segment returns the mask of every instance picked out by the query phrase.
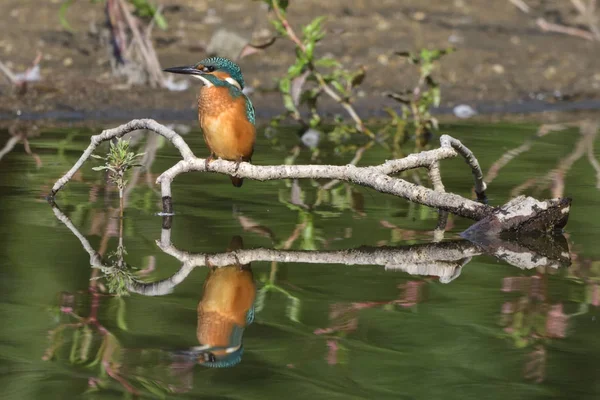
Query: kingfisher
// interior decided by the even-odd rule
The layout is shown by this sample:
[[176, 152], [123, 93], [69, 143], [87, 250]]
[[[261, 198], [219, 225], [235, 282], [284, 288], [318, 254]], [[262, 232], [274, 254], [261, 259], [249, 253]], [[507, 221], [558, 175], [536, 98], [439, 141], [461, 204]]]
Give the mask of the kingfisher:
[[[206, 160], [206, 168], [215, 157], [237, 162], [236, 171], [242, 161], [250, 162], [253, 154], [256, 135], [255, 124], [255, 110], [250, 100], [243, 92], [245, 83], [240, 67], [231, 60], [221, 57], [212, 57], [204, 59], [195, 65], [167, 68], [165, 72], [190, 75], [202, 81], [203, 85], [200, 89], [198, 97], [198, 118], [205, 142], [211, 154]], [[232, 176], [230, 178], [235, 187], [241, 187], [243, 183], [243, 178]]]
[[[243, 353], [243, 347], [242, 338], [245, 328], [254, 321], [254, 302], [256, 294], [256, 288], [250, 264], [242, 265], [238, 262], [221, 268], [208, 265], [210, 269], [204, 284], [202, 297], [198, 304], [197, 311], [198, 317], [196, 335], [200, 345], [179, 353], [186, 355], [188, 359], [206, 367], [218, 368], [231, 367], [239, 363]], [[241, 237], [234, 235], [227, 251], [234, 251], [243, 247]]]

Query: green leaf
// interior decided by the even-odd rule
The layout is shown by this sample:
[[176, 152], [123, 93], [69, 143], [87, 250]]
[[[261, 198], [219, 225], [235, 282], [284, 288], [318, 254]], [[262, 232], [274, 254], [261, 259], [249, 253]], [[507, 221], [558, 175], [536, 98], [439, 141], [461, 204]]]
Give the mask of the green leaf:
[[271, 19], [271, 23], [277, 32], [278, 32], [282, 35], [287, 36], [287, 32], [281, 21], [280, 21], [276, 19]]
[[289, 0], [263, 0], [265, 3], [269, 5], [269, 8], [273, 8], [273, 3], [277, 3], [275, 4], [278, 5], [280, 9], [284, 11], [288, 8], [289, 4]]
[[332, 58], [324, 57], [315, 62], [315, 65], [319, 67], [330, 68], [335, 67], [339, 67], [340, 63], [336, 60]]
[[168, 27], [168, 25], [165, 18], [164, 17], [161, 12], [157, 9], [154, 14], [154, 20], [157, 26], [162, 30], [166, 30]]
[[324, 16], [320, 16], [316, 18], [313, 21], [307, 25], [303, 27], [303, 32], [306, 38], [316, 38], [321, 32], [321, 25], [323, 21], [325, 18]]
[[350, 86], [353, 88], [360, 85], [364, 80], [366, 76], [366, 70], [364, 66], [361, 66], [359, 70], [354, 74], [350, 80]]
[[284, 93], [289, 93], [291, 88], [291, 80], [287, 78], [286, 78], [279, 80], [279, 90]]
[[347, 95], [346, 91], [343, 85], [336, 80], [332, 80], [334, 81], [331, 81], [331, 85], [335, 87], [334, 88], [344, 96], [348, 96]]
[[89, 358], [89, 354], [93, 338], [93, 334], [91, 329], [88, 325], [84, 325], [82, 333], [83, 337], [80, 348], [80, 356], [79, 354], [80, 361], [86, 363]]
[[62, 4], [59, 9], [59, 13], [58, 15], [60, 23], [63, 27], [63, 28], [69, 32], [73, 33], [74, 31], [73, 29], [67, 20], [66, 15], [68, 9], [75, 0], [65, 0]]
[[301, 302], [297, 297], [289, 296], [288, 298], [289, 300], [286, 309], [286, 316], [292, 321], [296, 322], [300, 322], [299, 317], [300, 317], [301, 303]]
[[293, 113], [297, 113], [297, 109], [293, 101], [292, 96], [288, 94], [283, 96], [284, 103], [284, 107], [289, 111]]
[[116, 322], [117, 320], [117, 325], [121, 330], [126, 331], [128, 330], [125, 317], [126, 313], [125, 306], [125, 302], [123, 298], [121, 297], [116, 297], [118, 303], [117, 308], [117, 315]]
[[[297, 60], [297, 62], [288, 68], [288, 78], [294, 78], [301, 75], [302, 72], [306, 64], [306, 63], [299, 60]], [[290, 89], [286, 90], [289, 91], [289, 90]]]
[[309, 122], [309, 126], [314, 129], [315, 128], [316, 128], [320, 125], [321, 121], [321, 117], [316, 113], [313, 113]]
[[314, 42], [310, 42], [306, 44], [305, 49], [305, 53], [308, 60], [312, 60], [314, 53], [315, 44]]
[[391, 93], [387, 92], [389, 93], [385, 93], [387, 97], [389, 97], [403, 104], [407, 104], [406, 105], [410, 104], [410, 99], [408, 98], [404, 95], [397, 93]]
[[254, 305], [255, 307], [255, 313], [259, 313], [263, 310], [265, 305], [266, 295], [269, 289], [269, 285], [264, 285], [258, 292], [255, 301]]
[[75, 364], [77, 361], [77, 351], [79, 344], [81, 333], [79, 328], [76, 328], [73, 333], [73, 344], [72, 342], [69, 358], [70, 363]]

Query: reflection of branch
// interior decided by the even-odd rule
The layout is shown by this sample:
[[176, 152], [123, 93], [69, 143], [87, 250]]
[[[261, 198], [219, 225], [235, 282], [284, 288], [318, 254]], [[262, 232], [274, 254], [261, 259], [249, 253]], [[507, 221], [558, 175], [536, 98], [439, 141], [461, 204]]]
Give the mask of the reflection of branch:
[[[539, 242], [527, 242], [526, 246], [496, 238], [478, 238], [477, 244], [464, 240], [394, 248], [368, 247], [336, 251], [297, 251], [266, 249], [257, 249], [239, 250], [216, 254], [202, 253], [195, 254], [177, 249], [171, 242], [171, 229], [163, 229], [157, 244], [161, 250], [182, 262], [181, 268], [171, 277], [161, 281], [150, 283], [144, 283], [137, 280], [127, 281], [128, 290], [150, 296], [167, 294], [187, 277], [195, 267], [210, 265], [216, 267], [239, 264], [244, 265], [259, 261], [353, 265], [380, 265], [389, 270], [398, 270], [413, 274], [439, 276], [442, 283], [450, 282], [458, 276], [463, 265], [470, 261], [471, 257], [485, 253], [492, 255], [520, 268], [550, 267], [555, 268], [570, 264], [568, 249], [555, 248], [561, 245], [560, 241], [547, 241], [542, 237], [541, 243], [542, 249], [538, 251]], [[85, 250], [90, 254], [90, 265], [98, 267], [104, 267], [99, 255], [91, 246], [89, 242], [57, 207], [53, 205], [53, 210], [57, 218], [67, 226], [80, 241]]]
[[18, 121], [9, 127], [9, 132], [11, 136], [2, 149], [0, 149], [0, 160], [7, 154], [12, 151], [17, 143], [22, 142], [25, 152], [32, 157], [35, 161], [38, 168], [42, 166], [42, 162], [40, 157], [35, 153], [31, 150], [29, 143], [28, 136], [32, 135], [34, 130], [27, 124], [23, 125]]
[[[558, 197], [562, 196], [564, 192], [565, 182], [565, 176], [575, 163], [587, 153], [588, 159], [594, 168], [597, 168], [593, 161], [597, 161], [593, 157], [589, 158], [589, 150], [593, 148], [593, 144], [596, 138], [599, 129], [599, 125], [598, 121], [589, 121], [585, 120], [578, 124], [581, 136], [575, 145], [573, 151], [566, 157], [560, 160], [556, 168], [548, 172], [545, 176], [540, 179], [533, 179], [527, 181], [513, 189], [511, 195], [516, 196], [531, 187], [537, 184], [537, 189], [542, 190], [548, 186], [551, 186], [552, 195]], [[556, 128], [551, 130], [557, 130]]]
[[[129, 289], [134, 292], [151, 296], [169, 294], [174, 287], [184, 280], [194, 268], [208, 265], [219, 267], [238, 263], [245, 264], [260, 261], [324, 264], [359, 265], [384, 265], [386, 270], [403, 271], [410, 274], [438, 276], [443, 284], [450, 282], [459, 276], [462, 268], [475, 255], [488, 254], [501, 259], [512, 265], [525, 269], [541, 267], [559, 268], [570, 264], [569, 253], [560, 247], [560, 240], [556, 243], [544, 240], [528, 243], [529, 247], [495, 238], [482, 240], [477, 244], [467, 241], [446, 242], [393, 248], [377, 247], [372, 248], [366, 247], [336, 251], [296, 251], [265, 249], [250, 249], [216, 254], [202, 253], [195, 254], [177, 249], [170, 241], [170, 229], [162, 229], [161, 240], [156, 242], [161, 250], [182, 262], [182, 267], [171, 278], [152, 283], [135, 282]], [[543, 247], [540, 251], [543, 256], [536, 252], [536, 246]]]
[[596, 173], [597, 184], [597, 188], [600, 189], [600, 165], [594, 156], [594, 143], [599, 131], [600, 122], [593, 120], [585, 120], [579, 122], [560, 124], [547, 124], [541, 125], [536, 134], [532, 137], [525, 140], [523, 144], [504, 153], [497, 161], [493, 163], [485, 177], [485, 182], [491, 183], [498, 175], [501, 169], [518, 156], [530, 150], [535, 140], [545, 136], [550, 133], [564, 130], [570, 127], [578, 127], [580, 132], [580, 138], [576, 143], [571, 153], [566, 157], [559, 161], [556, 167], [550, 171], [542, 178], [531, 178], [517, 186], [511, 191], [511, 196], [517, 196], [532, 187], [536, 187], [537, 191], [541, 191], [549, 187], [553, 196], [559, 197], [563, 195], [566, 175], [575, 163], [586, 154], [589, 162]]
[[69, 218], [65, 215], [55, 205], [52, 208], [56, 218], [60, 220], [79, 240], [85, 250], [90, 256], [90, 265], [94, 267], [99, 267], [103, 266], [101, 258], [99, 253], [94, 250], [89, 242], [85, 236], [77, 229]]
[[19, 142], [20, 138], [16, 136], [13, 136], [9, 138], [4, 147], [0, 150], [0, 160], [7, 154], [11, 151], [12, 151], [16, 144]]

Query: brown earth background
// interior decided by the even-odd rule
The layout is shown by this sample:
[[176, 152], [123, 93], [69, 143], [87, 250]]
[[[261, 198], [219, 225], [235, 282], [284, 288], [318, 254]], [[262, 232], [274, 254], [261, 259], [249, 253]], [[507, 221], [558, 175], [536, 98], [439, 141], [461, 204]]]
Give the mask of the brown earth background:
[[[498, 104], [526, 102], [537, 99], [552, 103], [600, 100], [600, 43], [557, 33], [542, 32], [535, 22], [538, 17], [569, 26], [582, 26], [571, 4], [567, 0], [545, 1], [526, 1], [533, 11], [526, 15], [507, 0], [450, 0], [444, 1], [398, 0], [368, 1], [364, 0], [292, 1], [289, 8], [289, 20], [297, 30], [317, 16], [326, 15], [327, 36], [316, 49], [319, 55], [331, 54], [350, 68], [367, 67], [367, 79], [357, 94], [357, 109], [366, 116], [374, 115], [384, 106], [395, 106], [394, 102], [382, 96], [382, 92], [408, 89], [415, 78], [415, 69], [393, 53], [397, 51], [455, 46], [459, 51], [444, 58], [437, 76], [442, 85], [442, 106], [449, 107], [463, 103], [475, 106], [482, 103]], [[16, 115], [20, 112], [130, 110], [142, 113], [146, 110], [177, 110], [191, 113], [195, 103], [194, 87], [181, 93], [141, 85], [131, 86], [111, 76], [107, 52], [91, 33], [104, 23], [103, 7], [83, 0], [74, 2], [66, 15], [76, 34], [68, 33], [59, 23], [58, 12], [62, 1], [2, 0], [0, 8], [0, 60], [16, 72], [24, 71], [41, 50], [41, 80], [20, 96], [4, 77], [0, 78], [0, 115]], [[166, 31], [154, 29], [153, 40], [162, 67], [194, 63], [206, 56], [206, 48], [214, 33], [223, 28], [260, 43], [273, 34], [264, 5], [258, 1], [165, 0], [161, 2], [169, 27]], [[239, 60], [247, 83], [254, 91], [251, 96], [259, 116], [282, 111], [281, 98], [275, 89], [277, 80], [294, 60], [293, 44], [280, 40], [263, 52]]]

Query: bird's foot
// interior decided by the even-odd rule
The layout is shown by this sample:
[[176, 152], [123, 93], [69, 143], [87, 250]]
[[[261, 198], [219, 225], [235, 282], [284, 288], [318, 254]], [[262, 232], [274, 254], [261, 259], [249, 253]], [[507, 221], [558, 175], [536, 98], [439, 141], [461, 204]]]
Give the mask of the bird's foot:
[[234, 172], [237, 173], [239, 169], [241, 162], [245, 161], [241, 158], [243, 157], [239, 157], [236, 161], [235, 168]]
[[209, 163], [214, 160], [215, 156], [212, 154], [205, 159], [205, 168], [208, 172], [209, 168]]
[[208, 254], [206, 255], [205, 256], [205, 265], [212, 270], [214, 270], [216, 268], [214, 264], [210, 261]]
[[241, 271], [247, 270], [249, 268], [249, 264], [242, 264], [239, 259], [237, 255], [238, 254], [234, 254], [235, 264], [236, 267]]

